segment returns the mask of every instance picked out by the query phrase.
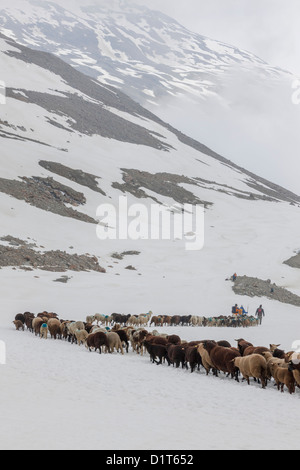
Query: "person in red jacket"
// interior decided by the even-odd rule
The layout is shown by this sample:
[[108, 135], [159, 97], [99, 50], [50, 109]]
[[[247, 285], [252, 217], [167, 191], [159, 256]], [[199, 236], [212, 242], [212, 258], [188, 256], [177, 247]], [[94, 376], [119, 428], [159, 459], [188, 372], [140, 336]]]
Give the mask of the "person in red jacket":
[[258, 318], [260, 326], [262, 323], [262, 317], [266, 316], [265, 315], [264, 309], [263, 308], [261, 304], [257, 309], [255, 315]]

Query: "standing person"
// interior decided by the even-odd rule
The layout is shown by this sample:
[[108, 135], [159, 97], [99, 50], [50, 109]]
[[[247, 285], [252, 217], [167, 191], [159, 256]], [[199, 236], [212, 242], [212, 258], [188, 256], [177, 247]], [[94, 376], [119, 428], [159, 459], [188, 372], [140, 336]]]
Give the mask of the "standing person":
[[256, 315], [257, 317], [261, 326], [262, 323], [262, 317], [266, 315], [265, 314], [263, 307], [262, 309], [262, 305], [260, 305], [256, 311], [255, 317]]

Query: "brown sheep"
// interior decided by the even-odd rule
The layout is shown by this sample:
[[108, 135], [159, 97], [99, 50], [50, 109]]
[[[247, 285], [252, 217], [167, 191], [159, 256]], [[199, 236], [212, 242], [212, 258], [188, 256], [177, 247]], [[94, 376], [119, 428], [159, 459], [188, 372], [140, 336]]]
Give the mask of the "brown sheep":
[[109, 343], [108, 338], [106, 333], [99, 331], [93, 334], [93, 345], [95, 349], [95, 353], [99, 348], [99, 354], [101, 354], [101, 347], [104, 346], [105, 346], [108, 351], [109, 347]]
[[58, 338], [62, 339], [62, 326], [61, 322], [57, 319], [53, 318], [50, 318], [48, 322], [48, 328], [51, 338], [54, 338], [55, 340]]
[[184, 368], [186, 364], [185, 355], [185, 347], [182, 347], [182, 345], [167, 344], [166, 348], [170, 362], [171, 363], [176, 366], [177, 369], [181, 364], [182, 368]]
[[147, 337], [148, 331], [143, 329], [141, 330], [130, 330], [129, 336], [133, 350], [139, 354], [143, 355], [143, 345], [146, 335]]
[[35, 334], [35, 336], [38, 336], [40, 334], [40, 330], [41, 326], [44, 322], [44, 320], [42, 318], [38, 317], [36, 318], [34, 318], [32, 324], [33, 330]]
[[246, 348], [243, 353], [243, 356], [248, 356], [254, 354], [258, 354], [262, 355], [265, 352], [270, 352], [270, 350], [268, 348], [264, 347], [258, 347], [250, 346]]
[[173, 325], [178, 326], [181, 320], [181, 317], [178, 315], [174, 315], [176, 316], [171, 317], [171, 325]]
[[[144, 343], [146, 349], [150, 356], [150, 360], [158, 365], [162, 364], [163, 359], [167, 360], [167, 361], [170, 366], [170, 360], [168, 354], [168, 352], [166, 346], [159, 344], [154, 344], [145, 340]], [[157, 356], [159, 359], [159, 361], [156, 360]]]
[[145, 340], [152, 343], [153, 344], [159, 344], [164, 345], [166, 346], [169, 342], [166, 337], [160, 336], [156, 336], [149, 334], [147, 334], [145, 338]]
[[123, 345], [125, 344], [126, 351], [128, 354], [129, 350], [129, 343], [127, 333], [126, 331], [122, 329], [119, 329], [115, 331], [119, 336]]
[[285, 385], [288, 389], [290, 394], [295, 393], [295, 381], [293, 373], [291, 370], [281, 367], [277, 364], [273, 364], [270, 366], [272, 375], [277, 385], [278, 390], [281, 389], [282, 394], [284, 390]]
[[168, 335], [167, 337], [166, 335], [167, 342], [173, 344], [180, 345], [181, 343], [181, 338], [177, 335]]
[[229, 375], [237, 381], [239, 381], [238, 376], [238, 368], [234, 365], [233, 359], [240, 356], [240, 354], [228, 348], [221, 346], [216, 345], [213, 341], [203, 342], [205, 348], [209, 354], [213, 364], [215, 365], [216, 373], [215, 375], [218, 375], [217, 371], [221, 371]]
[[293, 353], [290, 357], [290, 362], [289, 360], [288, 367], [289, 369], [293, 374], [297, 387], [300, 388], [300, 354], [295, 352], [293, 352]]
[[92, 348], [95, 348], [95, 344], [94, 342], [95, 334], [97, 333], [90, 333], [87, 338], [86, 341], [86, 347], [91, 353]]
[[249, 378], [252, 377], [261, 381], [262, 385], [262, 389], [266, 387], [267, 375], [267, 363], [265, 359], [262, 355], [258, 354], [254, 354], [244, 357], [237, 357], [233, 360], [235, 365], [240, 371], [242, 375], [247, 381], [249, 386], [250, 382]]
[[20, 320], [15, 320], [12, 322], [15, 326], [17, 331], [21, 330], [24, 331], [25, 327], [24, 329], [24, 325], [22, 321]]
[[185, 354], [185, 362], [187, 369], [189, 363], [191, 371], [192, 374], [197, 366], [199, 371], [199, 369], [202, 364], [201, 356], [198, 351], [198, 345], [194, 346], [190, 346], [186, 348], [184, 348]]
[[272, 364], [276, 364], [282, 367], [284, 367], [288, 368], [288, 364], [286, 363], [284, 359], [281, 359], [274, 357], [270, 351], [266, 351], [268, 352], [263, 352], [262, 355], [266, 360], [267, 364], [267, 369], [268, 379], [270, 380], [272, 376], [271, 367]]
[[234, 340], [237, 341], [238, 344], [237, 345], [241, 356], [243, 356], [243, 353], [245, 349], [249, 346], [253, 346], [253, 344], [244, 340], [245, 339], [242, 338]]
[[25, 312], [24, 314], [25, 320], [25, 324], [27, 328], [30, 332], [33, 332], [33, 328], [32, 323], [34, 318], [35, 318], [34, 314], [33, 314], [29, 312]]
[[15, 320], [17, 321], [21, 321], [24, 325], [25, 323], [25, 315], [23, 314], [18, 314], [15, 316]]
[[151, 319], [149, 327], [150, 326], [151, 326], [153, 322], [156, 327], [158, 326], [162, 326], [163, 324], [163, 317], [159, 316], [153, 316]]
[[270, 350], [272, 353], [274, 357], [282, 359], [286, 359], [286, 356], [284, 351], [279, 349], [280, 344], [276, 345], [274, 344], [270, 344]]

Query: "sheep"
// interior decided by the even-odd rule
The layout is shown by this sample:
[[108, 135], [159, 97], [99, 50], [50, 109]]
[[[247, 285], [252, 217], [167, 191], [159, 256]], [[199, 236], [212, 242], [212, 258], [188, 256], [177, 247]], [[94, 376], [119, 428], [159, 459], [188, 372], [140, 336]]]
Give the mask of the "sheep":
[[180, 346], [182, 345], [167, 344], [166, 347], [170, 363], [169, 364], [171, 363], [177, 367], [178, 369], [181, 363], [182, 368], [184, 368], [186, 364], [185, 353], [185, 347]]
[[300, 388], [300, 354], [295, 352], [293, 352], [293, 353], [290, 357], [290, 359], [288, 365], [289, 370], [293, 373], [294, 379], [298, 388]]
[[141, 330], [131, 330], [130, 335], [130, 339], [133, 350], [139, 354], [143, 355], [143, 345], [145, 338], [148, 333], [148, 331], [143, 329]]
[[254, 354], [244, 357], [237, 357], [233, 360], [235, 365], [240, 371], [243, 376], [247, 381], [249, 386], [250, 382], [249, 378], [252, 377], [261, 381], [262, 386], [263, 390], [266, 386], [267, 372], [267, 364], [266, 359], [262, 355], [258, 354]]
[[[158, 365], [162, 364], [163, 359], [167, 360], [168, 364], [170, 364], [170, 360], [168, 356], [168, 352], [166, 347], [164, 345], [151, 343], [145, 340], [144, 344], [150, 356], [150, 360]], [[159, 363], [156, 359], [157, 356], [159, 359]]]
[[57, 339], [57, 337], [62, 338], [62, 325], [60, 321], [59, 320], [54, 318], [50, 318], [48, 322], [48, 329], [51, 336], [51, 338]]
[[281, 344], [276, 345], [274, 344], [270, 344], [270, 351], [272, 352], [273, 356], [282, 359], [286, 359], [285, 351], [278, 349], [280, 345]]
[[181, 343], [181, 338], [177, 335], [167, 335], [166, 338], [168, 342], [169, 343], [177, 345], [180, 345]]
[[163, 320], [162, 316], [152, 316], [150, 323], [150, 328], [153, 322], [154, 324], [155, 327], [160, 326], [162, 326], [163, 322]]
[[231, 344], [227, 341], [225, 340], [219, 340], [221, 341], [217, 341], [217, 343], [219, 346], [228, 347], [226, 348], [231, 348]]
[[115, 323], [119, 323], [121, 326], [125, 326], [129, 318], [130, 318], [130, 314], [124, 315], [126, 314], [113, 313], [111, 316], [113, 322]]
[[116, 332], [119, 336], [123, 345], [125, 344], [126, 351], [128, 354], [129, 348], [129, 343], [127, 334], [125, 330], [119, 329]]
[[12, 322], [15, 326], [17, 331], [19, 331], [21, 329], [23, 332], [25, 328], [24, 329], [24, 325], [22, 321], [20, 320], [15, 320]]
[[152, 344], [156, 344], [167, 345], [169, 342], [167, 338], [161, 335], [157, 336], [154, 336], [149, 333], [149, 334], [146, 335], [145, 340], [152, 343]]
[[108, 336], [107, 334], [100, 331], [96, 333], [95, 333], [93, 337], [93, 344], [95, 349], [95, 353], [99, 348], [99, 354], [101, 354], [101, 346], [105, 346], [107, 350], [108, 348], [109, 350], [109, 343]]
[[198, 325], [198, 317], [194, 315], [192, 315], [190, 321], [191, 326], [193, 326], [193, 327]]
[[148, 315], [140, 314], [137, 319], [137, 324], [140, 326], [144, 326], [148, 325], [149, 319]]
[[24, 325], [25, 323], [25, 315], [23, 314], [17, 314], [15, 317], [15, 321], [21, 321]]
[[94, 315], [90, 315], [86, 317], [86, 322], [87, 324], [91, 324], [95, 321], [95, 317]]
[[285, 385], [288, 389], [290, 394], [296, 393], [295, 392], [295, 379], [292, 371], [288, 369], [279, 366], [279, 365], [275, 364], [271, 364], [271, 367], [270, 365], [272, 375], [277, 385], [277, 390], [281, 389], [282, 394], [284, 391], [284, 387]]
[[85, 330], [85, 326], [83, 322], [81, 321], [77, 321], [75, 322], [70, 322], [67, 324], [67, 328], [69, 333], [69, 341], [71, 341], [73, 345], [73, 343], [76, 338], [75, 336], [75, 332], [78, 330]]
[[40, 330], [41, 326], [44, 322], [43, 318], [37, 317], [35, 319], [34, 317], [32, 324], [33, 330], [35, 334], [35, 336], [38, 336], [40, 334]]
[[191, 371], [192, 374], [197, 366], [198, 367], [198, 371], [202, 364], [201, 357], [198, 351], [198, 345], [194, 346], [189, 346], [185, 348], [183, 348], [185, 351], [185, 359], [186, 367], [188, 368], [187, 364], [189, 363]]
[[25, 324], [27, 328], [30, 332], [33, 332], [33, 328], [32, 323], [34, 318], [34, 314], [33, 314], [29, 312], [25, 312], [24, 314], [25, 320]]
[[103, 314], [96, 313], [94, 316], [94, 321], [98, 322], [97, 323], [98, 326], [99, 324], [100, 323], [104, 323], [105, 317]]
[[197, 346], [197, 350], [201, 357], [202, 364], [206, 371], [206, 375], [208, 375], [211, 369], [214, 369], [215, 367], [213, 363], [210, 358], [210, 356], [208, 352], [204, 347], [204, 345], [202, 342], [198, 345]]
[[238, 370], [233, 361], [234, 357], [239, 357], [239, 353], [236, 352], [228, 348], [221, 346], [216, 345], [216, 343], [211, 341], [204, 341], [204, 347], [208, 352], [216, 370], [215, 375], [219, 375], [217, 371], [221, 371], [228, 374], [238, 382], [239, 382], [238, 375]]
[[260, 347], [249, 346], [244, 350], [243, 355], [244, 356], [246, 356], [254, 354], [260, 354], [260, 355], [264, 352], [270, 352], [270, 350], [268, 348], [259, 346]]
[[69, 339], [70, 334], [68, 328], [68, 324], [71, 322], [67, 321], [63, 321], [61, 324], [62, 339], [63, 337], [65, 340]]
[[138, 318], [134, 315], [132, 315], [127, 319], [126, 326], [135, 326], [133, 327], [137, 326], [138, 322]]
[[124, 354], [124, 350], [123, 349], [121, 340], [117, 332], [108, 332], [107, 334], [108, 346], [106, 347], [106, 351], [107, 349], [109, 353], [113, 353], [114, 351], [115, 348], [117, 352], [120, 350], [122, 355]]
[[270, 351], [265, 351], [267, 352], [263, 352], [262, 355], [265, 359], [267, 363], [267, 371], [268, 379], [270, 380], [272, 376], [271, 370], [271, 366], [272, 364], [276, 364], [282, 367], [286, 367], [287, 368], [288, 366], [284, 359], [282, 359], [274, 357]]
[[167, 315], [164, 315], [163, 318], [163, 326], [170, 326], [171, 324], [171, 316]]
[[40, 338], [43, 339], [41, 338], [47, 339], [48, 335], [48, 327], [47, 323], [45, 323], [43, 322], [40, 328]]
[[95, 333], [90, 333], [87, 338], [86, 341], [86, 347], [91, 353], [92, 348], [95, 348], [94, 337], [95, 339]]
[[242, 338], [234, 340], [237, 341], [238, 345], [237, 345], [240, 352], [241, 356], [243, 356], [243, 353], [245, 349], [249, 346], [253, 346], [253, 344], [244, 340], [245, 339]]
[[77, 343], [80, 347], [82, 342], [83, 345], [84, 344], [86, 343], [87, 338], [89, 334], [86, 330], [76, 330], [75, 332], [75, 336], [77, 341]]

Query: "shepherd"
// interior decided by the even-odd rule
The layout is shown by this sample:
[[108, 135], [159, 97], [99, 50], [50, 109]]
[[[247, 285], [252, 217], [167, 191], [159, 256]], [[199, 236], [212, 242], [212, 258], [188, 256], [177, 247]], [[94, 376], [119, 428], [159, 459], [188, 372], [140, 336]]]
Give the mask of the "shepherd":
[[262, 323], [262, 317], [266, 316], [265, 315], [264, 309], [263, 308], [261, 304], [257, 309], [255, 315], [258, 318], [260, 326]]

